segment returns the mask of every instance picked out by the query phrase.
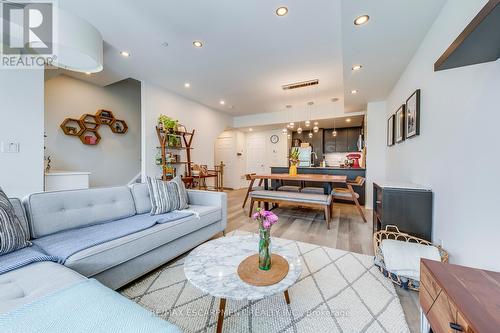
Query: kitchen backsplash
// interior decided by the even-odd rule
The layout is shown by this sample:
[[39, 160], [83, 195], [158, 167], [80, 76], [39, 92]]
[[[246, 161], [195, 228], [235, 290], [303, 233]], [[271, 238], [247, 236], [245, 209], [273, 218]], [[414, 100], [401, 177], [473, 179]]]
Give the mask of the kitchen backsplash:
[[346, 155], [350, 153], [328, 153], [324, 155], [324, 157], [326, 161], [327, 166], [338, 166], [346, 160]]

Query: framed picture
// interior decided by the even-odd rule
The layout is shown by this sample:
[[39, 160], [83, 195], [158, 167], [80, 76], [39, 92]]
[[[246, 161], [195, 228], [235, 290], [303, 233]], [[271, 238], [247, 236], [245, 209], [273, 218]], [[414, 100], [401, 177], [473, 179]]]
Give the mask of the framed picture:
[[387, 146], [393, 146], [395, 142], [394, 139], [395, 120], [395, 115], [393, 115], [388, 119], [387, 128]]
[[420, 89], [418, 89], [407, 99], [406, 103], [406, 107], [405, 128], [406, 138], [410, 138], [419, 135], [420, 129]]
[[405, 105], [403, 105], [396, 111], [395, 118], [395, 143], [399, 143], [405, 140]]

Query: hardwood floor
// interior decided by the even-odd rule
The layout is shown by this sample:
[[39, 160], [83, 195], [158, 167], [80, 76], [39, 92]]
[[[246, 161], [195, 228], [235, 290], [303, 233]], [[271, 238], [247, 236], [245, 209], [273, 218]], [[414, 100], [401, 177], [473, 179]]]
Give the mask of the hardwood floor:
[[[327, 230], [323, 212], [319, 210], [289, 206], [285, 206], [275, 209], [280, 218], [280, 222], [272, 228], [272, 236], [295, 240], [369, 255], [373, 255], [372, 227], [371, 222], [372, 218], [371, 211], [362, 209], [369, 223], [364, 223], [354, 205], [335, 203], [332, 216], [331, 229]], [[237, 230], [256, 232], [256, 225], [248, 217], [249, 202], [243, 210], [241, 207], [247, 190], [236, 190], [228, 192], [228, 225], [226, 232]], [[405, 291], [397, 287], [396, 288], [411, 332], [419, 332], [420, 321], [418, 293], [410, 291]]]

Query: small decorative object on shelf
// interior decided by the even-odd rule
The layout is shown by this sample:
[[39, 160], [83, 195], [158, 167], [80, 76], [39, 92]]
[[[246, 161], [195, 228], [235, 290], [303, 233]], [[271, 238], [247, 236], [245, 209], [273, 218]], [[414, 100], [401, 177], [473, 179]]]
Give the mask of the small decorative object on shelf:
[[290, 159], [289, 175], [292, 176], [296, 176], [297, 174], [297, 167], [299, 164], [299, 149], [297, 148], [295, 148], [291, 150], [289, 161]]
[[96, 113], [97, 121], [100, 123], [98, 124], [107, 125], [111, 125], [115, 119], [114, 114], [113, 115], [112, 111], [106, 110], [100, 110]]
[[270, 249], [271, 237], [270, 239], [271, 228], [274, 224], [278, 222], [278, 217], [274, 213], [258, 208], [251, 218], [259, 222], [259, 234], [260, 238], [259, 243], [259, 269], [267, 271], [271, 269], [271, 253]]
[[110, 127], [113, 133], [120, 134], [124, 134], [128, 131], [128, 127], [125, 121], [116, 119], [110, 124]]

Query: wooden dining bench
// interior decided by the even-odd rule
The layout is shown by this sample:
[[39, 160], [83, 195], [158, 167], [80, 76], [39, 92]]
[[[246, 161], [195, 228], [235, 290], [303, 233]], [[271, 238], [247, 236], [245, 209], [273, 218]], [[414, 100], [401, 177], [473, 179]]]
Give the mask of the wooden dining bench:
[[249, 216], [251, 217], [255, 203], [287, 204], [296, 204], [303, 206], [314, 208], [320, 208], [324, 210], [326, 223], [327, 223], [327, 229], [330, 229], [332, 202], [332, 195], [291, 192], [287, 192], [264, 190], [258, 190], [250, 192], [251, 203], [250, 204]]

